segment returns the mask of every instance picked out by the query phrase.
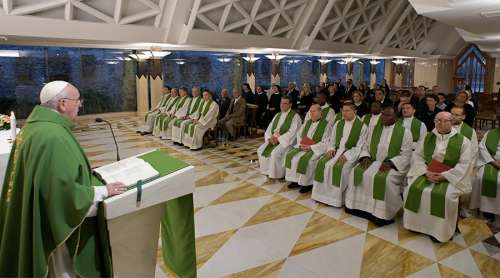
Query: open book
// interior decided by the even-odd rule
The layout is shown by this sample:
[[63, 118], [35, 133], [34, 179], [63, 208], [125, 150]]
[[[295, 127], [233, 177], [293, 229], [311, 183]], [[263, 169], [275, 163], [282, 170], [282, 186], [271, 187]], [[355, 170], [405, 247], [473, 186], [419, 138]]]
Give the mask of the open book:
[[154, 169], [149, 163], [139, 158], [135, 157], [131, 157], [108, 165], [106, 165], [93, 170], [103, 181], [107, 183], [118, 182], [122, 182], [130, 188], [135, 186], [139, 180], [143, 181], [145, 183], [159, 177], [159, 172]]

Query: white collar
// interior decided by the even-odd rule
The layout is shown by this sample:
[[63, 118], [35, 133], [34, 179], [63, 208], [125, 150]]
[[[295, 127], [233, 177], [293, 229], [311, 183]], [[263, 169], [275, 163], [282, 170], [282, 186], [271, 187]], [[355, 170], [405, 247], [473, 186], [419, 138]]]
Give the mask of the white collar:
[[446, 134], [440, 134], [435, 127], [432, 131], [439, 139], [445, 140], [450, 138], [456, 134], [459, 132], [454, 128], [451, 129], [450, 133]]

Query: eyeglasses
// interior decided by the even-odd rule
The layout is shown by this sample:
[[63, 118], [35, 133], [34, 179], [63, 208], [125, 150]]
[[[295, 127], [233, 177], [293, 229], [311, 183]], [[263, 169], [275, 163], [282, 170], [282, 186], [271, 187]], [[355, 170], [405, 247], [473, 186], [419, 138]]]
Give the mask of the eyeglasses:
[[69, 98], [63, 98], [60, 100], [68, 100], [75, 101], [79, 102], [79, 106], [82, 107], [84, 102], [84, 99], [80, 97], [80, 98], [75, 99]]
[[434, 123], [437, 123], [435, 124], [440, 123], [450, 122], [453, 120], [448, 119], [446, 120], [434, 119]]

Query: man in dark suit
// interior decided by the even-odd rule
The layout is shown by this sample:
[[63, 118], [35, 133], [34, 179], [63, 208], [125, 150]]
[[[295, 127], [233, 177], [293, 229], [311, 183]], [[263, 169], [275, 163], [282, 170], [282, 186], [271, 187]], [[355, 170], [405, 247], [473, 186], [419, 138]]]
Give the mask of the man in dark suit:
[[224, 88], [221, 90], [221, 94], [219, 100], [218, 98], [219, 110], [219, 119], [223, 119], [226, 114], [228, 110], [231, 103], [231, 99], [228, 95], [228, 92], [226, 88]]
[[386, 98], [385, 93], [383, 89], [379, 88], [375, 90], [374, 97], [374, 101], [380, 103], [382, 107], [391, 106], [393, 106], [393, 104], [391, 100], [387, 97]]
[[296, 84], [294, 82], [290, 82], [289, 81], [287, 90], [284, 95], [285, 96], [289, 96], [292, 100], [292, 110], [296, 110], [297, 108], [297, 104], [299, 96], [299, 92], [296, 88]]
[[237, 89], [233, 87], [232, 96], [233, 94], [233, 99], [226, 114], [224, 118], [219, 121], [219, 125], [230, 134], [228, 140], [233, 141], [235, 138], [235, 127], [238, 125], [244, 125], [246, 122], [246, 100], [241, 96], [241, 92]]
[[352, 97], [352, 93], [357, 90], [357, 88], [353, 83], [352, 79], [349, 79], [348, 78], [346, 86], [347, 84], [346, 90], [343, 96], [343, 99], [351, 99]]

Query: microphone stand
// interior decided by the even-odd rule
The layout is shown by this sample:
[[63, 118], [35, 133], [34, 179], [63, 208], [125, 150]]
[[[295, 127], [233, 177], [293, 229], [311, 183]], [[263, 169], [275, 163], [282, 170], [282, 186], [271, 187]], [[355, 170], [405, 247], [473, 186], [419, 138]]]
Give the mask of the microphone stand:
[[110, 122], [101, 118], [96, 118], [95, 121], [99, 123], [101, 122], [105, 122], [109, 127], [114, 141], [116, 152], [116, 160], [119, 161], [120, 161], [120, 158], [118, 146], [114, 132], [112, 126]]

